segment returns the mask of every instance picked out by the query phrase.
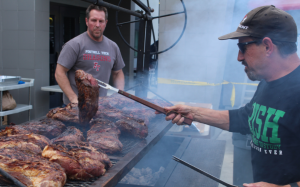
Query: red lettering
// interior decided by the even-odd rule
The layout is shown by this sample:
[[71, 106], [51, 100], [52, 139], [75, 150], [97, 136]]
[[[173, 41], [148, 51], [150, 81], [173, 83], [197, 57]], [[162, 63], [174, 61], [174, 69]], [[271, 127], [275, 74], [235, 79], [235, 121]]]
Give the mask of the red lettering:
[[111, 60], [110, 56], [107, 56], [107, 61], [110, 62], [111, 62]]
[[88, 56], [88, 60], [92, 60], [92, 57], [89, 53]]
[[96, 55], [96, 59], [97, 61], [100, 60], [100, 55]]
[[107, 61], [107, 56], [103, 56], [103, 61]]
[[86, 54], [83, 54], [83, 60], [86, 60]]

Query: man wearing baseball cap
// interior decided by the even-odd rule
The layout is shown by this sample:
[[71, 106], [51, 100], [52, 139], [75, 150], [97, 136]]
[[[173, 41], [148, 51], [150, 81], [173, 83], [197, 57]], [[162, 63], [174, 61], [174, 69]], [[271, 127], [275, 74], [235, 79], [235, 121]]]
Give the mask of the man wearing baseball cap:
[[259, 7], [252, 10], [243, 18], [236, 31], [220, 37], [219, 40], [234, 39], [238, 39], [238, 61], [242, 63], [245, 67], [245, 71], [250, 80], [259, 80], [260, 82], [252, 99], [248, 104], [241, 108], [236, 110], [218, 111], [209, 109], [179, 105], [164, 108], [168, 111], [177, 111], [179, 115], [171, 114], [165, 118], [181, 126], [184, 116], [199, 122], [211, 125], [232, 132], [238, 132], [244, 134], [252, 134], [251, 148], [254, 183], [243, 185], [249, 187], [259, 187], [278, 186], [293, 187], [300, 186], [300, 65], [300, 60], [296, 53], [297, 49], [297, 28], [294, 19], [287, 13], [271, 5]]

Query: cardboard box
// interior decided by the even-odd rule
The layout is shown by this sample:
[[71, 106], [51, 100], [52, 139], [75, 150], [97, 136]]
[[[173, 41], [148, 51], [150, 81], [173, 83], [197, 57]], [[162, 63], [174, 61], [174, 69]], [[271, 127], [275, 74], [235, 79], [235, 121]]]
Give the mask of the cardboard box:
[[2, 116], [2, 125], [7, 125], [8, 122], [7, 117], [8, 116]]

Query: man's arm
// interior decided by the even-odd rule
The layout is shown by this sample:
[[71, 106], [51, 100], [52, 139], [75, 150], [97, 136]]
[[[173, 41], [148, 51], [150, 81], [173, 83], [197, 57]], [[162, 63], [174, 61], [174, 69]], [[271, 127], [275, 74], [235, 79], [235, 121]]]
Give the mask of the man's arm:
[[114, 87], [115, 87], [121, 90], [124, 90], [125, 81], [124, 80], [124, 74], [121, 68], [120, 70], [116, 71], [112, 71], [112, 76]]
[[184, 119], [182, 116], [183, 115], [191, 119], [193, 119], [193, 121], [197, 121], [203, 123], [220, 128], [224, 130], [229, 130], [229, 111], [220, 111], [204, 108], [187, 106], [185, 105], [174, 105], [176, 106], [169, 107], [165, 107], [165, 110], [170, 111], [174, 111], [180, 114], [177, 115], [173, 114], [168, 115], [165, 120], [172, 120], [172, 123], [176, 123], [177, 125], [181, 125]]
[[[284, 185], [277, 185], [264, 182], [256, 182], [258, 183], [253, 183], [249, 184], [245, 183], [242, 185], [245, 187], [291, 187], [291, 186], [290, 184]], [[300, 182], [297, 182], [298, 187], [300, 183]]]
[[70, 70], [59, 64], [58, 63], [56, 69], [55, 73], [55, 77], [57, 82], [62, 90], [66, 95], [72, 104], [73, 103], [78, 103], [78, 99], [77, 95], [76, 95], [71, 87], [68, 77], [67, 78], [66, 73]]

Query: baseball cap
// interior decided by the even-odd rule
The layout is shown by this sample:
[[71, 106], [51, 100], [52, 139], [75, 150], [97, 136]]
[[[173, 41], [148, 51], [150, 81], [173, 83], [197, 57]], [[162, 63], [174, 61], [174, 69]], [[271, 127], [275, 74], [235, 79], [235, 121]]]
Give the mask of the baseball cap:
[[219, 37], [220, 40], [233, 39], [237, 39], [241, 37], [249, 36], [258, 38], [269, 37], [273, 40], [284, 42], [297, 42], [297, 27], [295, 22], [292, 16], [284, 11], [277, 8], [273, 5], [263, 6], [254, 9], [249, 12], [243, 19], [240, 23], [236, 31], [223, 36]]

